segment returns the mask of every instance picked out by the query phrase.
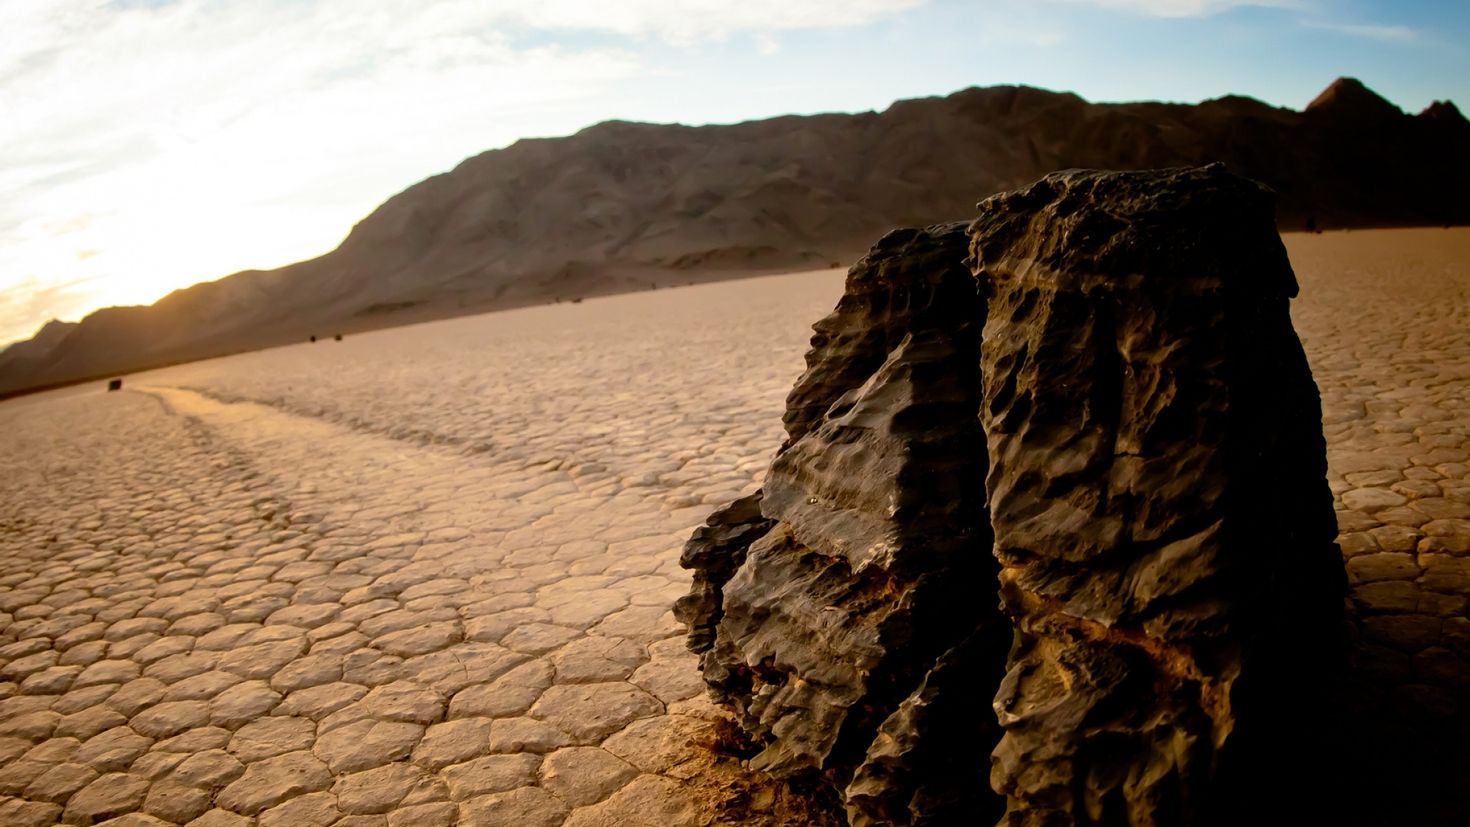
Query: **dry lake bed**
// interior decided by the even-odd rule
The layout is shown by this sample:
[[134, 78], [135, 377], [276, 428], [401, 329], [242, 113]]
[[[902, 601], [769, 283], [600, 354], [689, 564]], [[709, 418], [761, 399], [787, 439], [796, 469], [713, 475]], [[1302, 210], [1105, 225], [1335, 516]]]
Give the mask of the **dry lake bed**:
[[[676, 560], [684, 539], [712, 508], [756, 486], [782, 435], [780, 415], [814, 323], [841, 295], [842, 272], [821, 271], [643, 293], [457, 319], [213, 360], [129, 377], [122, 393], [105, 393], [101, 383], [0, 402], [0, 824], [265, 825], [676, 825], [708, 823], [741, 782], [737, 768], [709, 757], [715, 715], [668, 608], [688, 583]], [[1449, 759], [1470, 707], [1470, 230], [1423, 229], [1287, 236], [1303, 291], [1292, 310], [1322, 391], [1331, 476], [1352, 592], [1351, 721], [1375, 747], [1345, 781], [1379, 806], [1456, 813], [1465, 767]], [[757, 821], [766, 798], [741, 804]]]

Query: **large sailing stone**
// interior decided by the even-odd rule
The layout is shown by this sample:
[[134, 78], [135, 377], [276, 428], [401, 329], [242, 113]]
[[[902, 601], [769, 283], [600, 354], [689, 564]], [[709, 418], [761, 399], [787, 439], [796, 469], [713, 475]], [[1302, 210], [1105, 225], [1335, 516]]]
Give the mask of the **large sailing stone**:
[[1181, 825], [1332, 821], [1320, 784], [1331, 774], [1325, 738], [1337, 666], [1344, 580], [1326, 471], [1319, 398], [1287, 309], [1297, 288], [1263, 188], [1214, 167], [1132, 173], [1069, 171], [985, 202], [967, 234], [958, 224], [889, 233], [851, 270], [838, 308], [816, 325], [806, 370], [787, 399], [786, 436], [760, 490], [715, 512], [684, 548], [695, 586], [676, 606], [715, 698], [728, 705], [756, 750], [751, 765], [782, 777], [822, 778], [853, 825]]
[[1338, 660], [1344, 578], [1326, 469], [1319, 397], [1287, 308], [1298, 287], [1274, 224], [1271, 193], [1216, 166], [1122, 173], [1071, 170], [984, 202], [971, 228], [973, 267], [989, 306], [982, 347], [983, 419], [989, 446], [988, 494], [1004, 608], [1016, 626], [1016, 642], [994, 706], [1005, 733], [995, 753], [992, 785], [1008, 799], [1004, 825], [1286, 823], [1285, 806], [1322, 814], [1312, 780], [1325, 766], [1322, 728]]

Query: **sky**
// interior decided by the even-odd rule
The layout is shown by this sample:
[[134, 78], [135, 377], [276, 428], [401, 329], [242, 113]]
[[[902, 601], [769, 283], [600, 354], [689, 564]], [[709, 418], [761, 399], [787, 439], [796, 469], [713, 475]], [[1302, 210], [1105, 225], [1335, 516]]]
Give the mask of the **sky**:
[[246, 269], [275, 267], [329, 252], [361, 218], [391, 195], [472, 155], [528, 137], [563, 135], [605, 119], [719, 124], [788, 113], [881, 110], [897, 99], [944, 94], [970, 86], [1016, 83], [1073, 91], [1093, 101], [1158, 100], [1193, 102], [1236, 92], [1299, 110], [1336, 77], [1352, 75], [1411, 113], [1443, 98], [1470, 109], [1470, 2], [1449, 0], [629, 0], [0, 0], [0, 334], [0, 343], [26, 338], [50, 318], [74, 320], [103, 305], [149, 303], [178, 288]]

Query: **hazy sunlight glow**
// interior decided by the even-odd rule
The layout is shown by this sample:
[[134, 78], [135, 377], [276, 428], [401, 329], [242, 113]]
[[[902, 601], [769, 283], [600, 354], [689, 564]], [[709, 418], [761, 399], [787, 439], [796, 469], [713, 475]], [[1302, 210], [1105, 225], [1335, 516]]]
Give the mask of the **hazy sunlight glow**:
[[646, 69], [631, 43], [575, 47], [516, 41], [518, 29], [599, 30], [692, 44], [760, 27], [764, 31], [806, 27], [837, 16], [854, 25], [915, 5], [919, 0], [864, 0], [855, 3], [697, 2], [688, 14], [668, 15], [655, 2], [452, 2], [320, 0], [300, 3], [239, 3], [199, 0], [160, 3], [26, 0], [6, 8], [8, 34], [0, 51], [0, 145], [8, 149], [0, 190], [11, 195], [0, 208], [0, 341], [26, 336], [47, 316], [72, 316], [105, 304], [150, 303], [173, 289], [249, 267], [273, 267], [327, 252], [352, 223], [398, 189], [471, 155], [534, 130], [536, 111], [590, 97]]

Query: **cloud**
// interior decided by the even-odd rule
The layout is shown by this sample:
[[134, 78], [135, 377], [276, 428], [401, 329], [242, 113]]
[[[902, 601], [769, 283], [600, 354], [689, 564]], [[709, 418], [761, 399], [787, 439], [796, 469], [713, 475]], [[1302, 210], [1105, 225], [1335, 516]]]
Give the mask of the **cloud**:
[[1397, 25], [1340, 23], [1316, 20], [1302, 20], [1302, 25], [1311, 28], [1326, 30], [1350, 36], [1370, 39], [1391, 44], [1403, 45], [1415, 42], [1419, 37], [1419, 32], [1407, 26]]
[[980, 42], [986, 45], [1005, 44], [1019, 44], [1039, 48], [1050, 48], [1060, 45], [1069, 39], [1070, 33], [1059, 28], [1051, 27], [1017, 25], [1006, 20], [987, 21], [980, 31]]
[[77, 280], [59, 283], [44, 282], [33, 277], [18, 283], [15, 288], [0, 292], [0, 350], [17, 341], [29, 338], [40, 329], [45, 322], [57, 318], [74, 317], [88, 309], [89, 286], [86, 280]]
[[1242, 7], [1256, 7], [1294, 9], [1302, 7], [1302, 0], [1054, 0], [1054, 2], [1064, 2], [1093, 5], [1112, 10], [1143, 16], [1173, 18], [1208, 17]]
[[663, 0], [502, 0], [484, 5], [496, 7], [492, 14], [539, 29], [574, 29], [607, 31], [619, 34], [653, 36], [678, 44], [724, 38], [740, 32], [771, 32], [864, 25], [889, 15], [921, 6], [925, 0], [852, 0], [843, 3], [830, 0], [745, 0], [739, 3], [728, 0], [682, 0], [676, 4]]
[[[478, 152], [530, 134], [556, 134], [580, 127], [614, 92], [656, 72], [659, 49], [692, 50], [704, 43], [736, 39], [752, 50], [796, 30], [864, 25], [918, 6], [924, 0], [746, 0], [686, 0], [674, 6], [661, 0], [135, 0], [5, 0], [5, 37], [0, 39], [0, 141], [7, 155], [0, 176], [0, 281], [8, 313], [62, 306], [86, 290], [93, 303], [151, 301], [174, 288], [251, 267], [273, 267], [327, 251], [355, 221], [398, 189]], [[0, 321], [0, 338], [27, 333], [36, 325]], [[33, 307], [15, 296], [38, 290], [47, 298]], [[62, 282], [70, 292], [44, 293], [43, 286]], [[85, 226], [67, 223], [86, 214]]]

